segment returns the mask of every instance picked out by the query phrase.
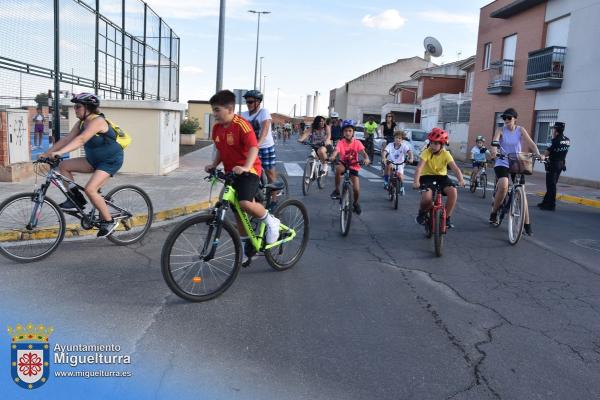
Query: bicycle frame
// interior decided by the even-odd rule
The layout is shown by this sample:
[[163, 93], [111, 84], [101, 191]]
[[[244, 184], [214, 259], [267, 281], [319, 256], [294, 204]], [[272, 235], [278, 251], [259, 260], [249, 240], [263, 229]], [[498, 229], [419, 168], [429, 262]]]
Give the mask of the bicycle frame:
[[[254, 230], [246, 212], [242, 210], [235, 190], [231, 185], [226, 182], [222, 198], [212, 211], [218, 223], [212, 225], [209, 231], [208, 237], [212, 237], [212, 230], [216, 228], [215, 238], [212, 242], [212, 248], [208, 251], [209, 241], [205, 241], [201, 254], [208, 254], [204, 257], [204, 261], [208, 261], [213, 258], [218, 245], [222, 224], [221, 224], [225, 217], [226, 211], [231, 207], [238, 216], [247, 235], [253, 247], [256, 252], [269, 249], [290, 241], [296, 237], [296, 231], [283, 224], [279, 225], [281, 229], [288, 233], [285, 237], [271, 244], [265, 244], [264, 239], [264, 235], [266, 228], [265, 222], [260, 222], [258, 228], [258, 235]], [[213, 183], [219, 178], [213, 177]]]
[[[27, 227], [31, 229], [36, 227], [43, 203], [44, 198], [46, 197], [47, 191], [51, 184], [58, 188], [63, 194], [68, 199], [75, 205], [78, 211], [66, 211], [64, 212], [78, 219], [87, 226], [92, 227], [98, 227], [100, 222], [100, 217], [94, 218], [94, 214], [96, 209], [94, 206], [88, 214], [77, 203], [70, 194], [68, 189], [66, 189], [64, 182], [75, 185], [78, 190], [86, 190], [82, 186], [56, 171], [57, 166], [53, 166], [48, 172], [45, 182], [39, 188], [34, 191], [35, 198], [33, 200], [36, 204]], [[116, 214], [111, 213], [112, 217], [117, 219], [130, 218], [133, 216], [130, 212], [114, 204], [108, 199], [104, 198], [105, 203], [119, 212]]]
[[431, 229], [432, 233], [434, 230], [434, 216], [436, 211], [442, 209], [442, 222], [440, 228], [440, 233], [445, 234], [447, 229], [446, 224], [446, 210], [444, 204], [442, 200], [442, 190], [437, 185], [432, 188], [433, 193], [432, 194], [433, 198], [434, 196], [434, 201], [429, 213], [430, 217]]

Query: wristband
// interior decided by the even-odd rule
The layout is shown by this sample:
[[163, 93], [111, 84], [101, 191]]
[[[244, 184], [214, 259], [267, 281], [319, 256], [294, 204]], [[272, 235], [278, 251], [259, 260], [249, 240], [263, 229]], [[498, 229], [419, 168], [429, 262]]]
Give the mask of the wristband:
[[491, 147], [492, 146], [499, 148], [500, 146], [500, 145], [499, 141], [492, 141], [491, 143]]

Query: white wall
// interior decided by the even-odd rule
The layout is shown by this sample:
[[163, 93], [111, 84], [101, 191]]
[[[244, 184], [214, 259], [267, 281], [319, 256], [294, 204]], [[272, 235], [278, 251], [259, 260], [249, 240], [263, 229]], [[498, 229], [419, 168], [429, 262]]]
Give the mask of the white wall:
[[551, 0], [547, 3], [546, 21], [550, 21], [567, 14], [571, 14], [562, 88], [553, 90], [537, 91], [536, 100], [536, 110], [559, 109], [558, 120], [566, 123], [565, 133], [571, 140], [571, 148], [567, 157], [568, 168], [564, 175], [570, 177], [596, 181], [600, 181], [600, 158], [598, 158], [596, 149], [600, 148], [600, 137], [594, 128], [600, 115], [600, 52], [596, 48], [596, 43], [600, 35], [600, 0]]
[[389, 94], [389, 90], [394, 84], [410, 79], [410, 75], [418, 70], [432, 66], [433, 64], [417, 57], [401, 61], [384, 66], [348, 83], [348, 94], [345, 86], [336, 89], [335, 106], [335, 111], [339, 113], [341, 117], [361, 121], [363, 114], [367, 113], [376, 114], [380, 114], [382, 105], [394, 102], [394, 96]]

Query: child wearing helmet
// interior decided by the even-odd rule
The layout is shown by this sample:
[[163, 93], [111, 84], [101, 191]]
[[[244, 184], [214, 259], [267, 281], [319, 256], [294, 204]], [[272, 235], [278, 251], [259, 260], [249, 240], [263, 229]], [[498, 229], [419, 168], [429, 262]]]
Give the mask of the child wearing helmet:
[[485, 147], [485, 138], [479, 134], [476, 139], [476, 144], [471, 150], [472, 169], [473, 169], [471, 176], [471, 181], [473, 181], [479, 172], [480, 168], [486, 163], [487, 159], [491, 157], [490, 151]]
[[[354, 138], [355, 124], [354, 120], [344, 120], [342, 124], [343, 139], [339, 140], [333, 153], [330, 158], [331, 162], [339, 155], [341, 161], [347, 163], [350, 170], [350, 178], [353, 184], [354, 204], [354, 212], [359, 215], [361, 214], [361, 208], [358, 201], [360, 193], [359, 179], [358, 175], [361, 167], [359, 163], [358, 154], [362, 155], [365, 165], [369, 165], [370, 161], [362, 142]], [[342, 177], [345, 171], [345, 167], [342, 163], [336, 166], [335, 183], [335, 188], [331, 195], [332, 200], [340, 197], [339, 188]]]
[[[455, 227], [451, 222], [451, 216], [456, 204], [457, 198], [457, 191], [447, 174], [447, 169], [449, 166], [458, 179], [460, 187], [464, 187], [464, 182], [462, 174], [455, 162], [452, 156], [444, 147], [448, 142], [448, 132], [436, 127], [428, 134], [429, 146], [420, 154], [420, 160], [415, 172], [413, 188], [418, 189], [422, 186], [428, 187], [435, 181], [441, 185], [443, 194], [447, 195], [447, 200], [445, 205], [447, 218], [446, 221], [446, 226], [450, 228]], [[415, 220], [419, 225], [424, 223], [426, 214], [433, 205], [432, 192], [428, 190], [421, 193], [421, 198], [418, 215]]]

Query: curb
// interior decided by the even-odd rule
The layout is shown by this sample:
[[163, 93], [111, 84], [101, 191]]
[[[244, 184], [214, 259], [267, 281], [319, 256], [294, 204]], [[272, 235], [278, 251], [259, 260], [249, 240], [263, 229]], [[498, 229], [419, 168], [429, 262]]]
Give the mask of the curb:
[[[558, 193], [555, 199], [569, 203], [582, 205], [591, 207], [596, 208], [600, 208], [600, 200], [596, 200], [580, 197], [559, 193]], [[541, 197], [545, 196], [545, 192], [537, 192], [536, 194]]]
[[[191, 214], [207, 209], [220, 197], [215, 195], [212, 199], [166, 210], [159, 211], [153, 214], [153, 223], [164, 221]], [[98, 234], [96, 229], [89, 230], [85, 230], [81, 228], [80, 224], [73, 223], [66, 226], [64, 238], [74, 238], [94, 235]], [[50, 228], [48, 231], [40, 232], [40, 239], [47, 238], [55, 236], [56, 228]], [[9, 240], [11, 236], [5, 236], [11, 234], [6, 234], [0, 233], [0, 240]]]

